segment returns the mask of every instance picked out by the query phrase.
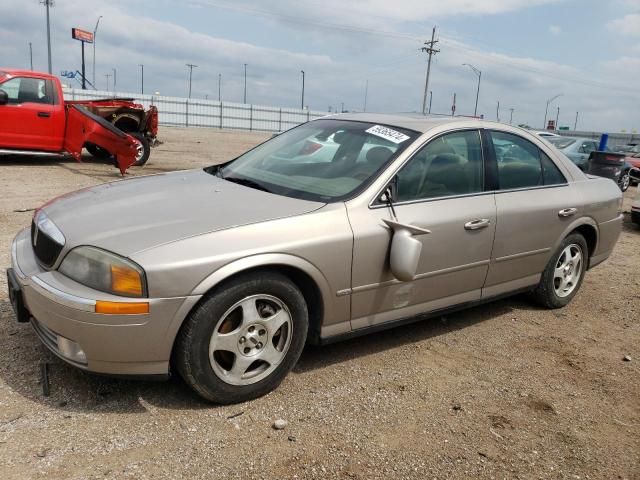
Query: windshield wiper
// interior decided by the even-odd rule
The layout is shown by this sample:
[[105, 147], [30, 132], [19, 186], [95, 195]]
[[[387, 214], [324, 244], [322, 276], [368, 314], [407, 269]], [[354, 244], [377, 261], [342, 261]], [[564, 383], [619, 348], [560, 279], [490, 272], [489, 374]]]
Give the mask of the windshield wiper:
[[249, 179], [236, 177], [224, 177], [224, 179], [230, 182], [235, 183], [252, 188], [270, 193], [271, 191], [259, 183]]
[[213, 165], [215, 166], [211, 166], [204, 169], [207, 173], [214, 175], [222, 179], [224, 179], [225, 178], [222, 172], [222, 169], [223, 165]]

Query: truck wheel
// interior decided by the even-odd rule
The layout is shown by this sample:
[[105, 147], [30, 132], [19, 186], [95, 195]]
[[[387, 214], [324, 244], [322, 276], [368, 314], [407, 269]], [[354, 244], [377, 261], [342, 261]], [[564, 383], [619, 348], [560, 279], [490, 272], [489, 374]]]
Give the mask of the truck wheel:
[[109, 159], [112, 155], [106, 150], [96, 145], [88, 143], [84, 146], [90, 154], [95, 158], [103, 160], [105, 159]]
[[618, 184], [621, 191], [624, 192], [629, 188], [631, 181], [630, 175], [628, 171], [625, 172], [624, 171], [620, 177], [619, 176]]
[[242, 275], [230, 281], [214, 291], [190, 314], [182, 328], [175, 345], [173, 363], [187, 384], [201, 396], [209, 401], [221, 404], [244, 402], [266, 394], [276, 388], [298, 361], [306, 340], [308, 325], [308, 312], [305, 300], [297, 286], [284, 276], [275, 272]]
[[137, 146], [137, 150], [136, 160], [133, 165], [137, 166], [141, 166], [145, 165], [149, 158], [151, 150], [150, 144], [147, 138], [141, 133], [136, 132], [132, 132], [128, 134], [137, 139], [140, 144]]

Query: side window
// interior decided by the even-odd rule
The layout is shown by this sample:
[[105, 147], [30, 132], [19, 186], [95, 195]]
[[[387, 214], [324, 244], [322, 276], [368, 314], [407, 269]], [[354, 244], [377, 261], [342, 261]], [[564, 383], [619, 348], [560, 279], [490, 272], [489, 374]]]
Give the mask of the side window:
[[475, 130], [468, 130], [443, 135], [430, 142], [414, 155], [403, 167], [397, 175], [397, 187], [396, 196], [398, 201], [408, 201], [474, 193], [481, 192], [483, 188], [483, 159], [479, 132]]
[[550, 185], [565, 184], [566, 180], [560, 171], [550, 158], [535, 145], [529, 141], [517, 135], [501, 132], [492, 131], [491, 135], [496, 155], [498, 167], [498, 177], [500, 189], [505, 190]]
[[51, 82], [43, 79], [30, 78], [24, 77], [17, 77], [0, 84], [0, 89], [4, 90], [8, 95], [9, 100], [9, 104], [37, 103], [42, 104], [53, 104], [53, 95]]
[[540, 151], [540, 155], [543, 172], [544, 185], [556, 185], [563, 184], [567, 183], [566, 179], [555, 164], [544, 152]]

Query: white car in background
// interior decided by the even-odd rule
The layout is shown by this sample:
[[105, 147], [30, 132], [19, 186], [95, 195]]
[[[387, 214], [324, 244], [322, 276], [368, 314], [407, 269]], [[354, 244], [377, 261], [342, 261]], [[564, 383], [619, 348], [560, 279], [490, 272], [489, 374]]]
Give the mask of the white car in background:
[[547, 137], [559, 137], [560, 135], [553, 133], [549, 131], [535, 131], [531, 133], [533, 133], [539, 136], [544, 138]]

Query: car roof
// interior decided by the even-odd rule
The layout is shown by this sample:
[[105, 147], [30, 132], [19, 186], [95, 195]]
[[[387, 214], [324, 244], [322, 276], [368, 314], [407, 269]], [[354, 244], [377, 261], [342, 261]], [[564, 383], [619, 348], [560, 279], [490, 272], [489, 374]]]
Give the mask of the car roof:
[[503, 128], [508, 125], [479, 119], [472, 117], [425, 116], [418, 114], [389, 114], [367, 113], [345, 113], [330, 115], [322, 118], [328, 118], [352, 121], [358, 121], [399, 127], [424, 133], [434, 128], [446, 125], [459, 126], [463, 128]]

